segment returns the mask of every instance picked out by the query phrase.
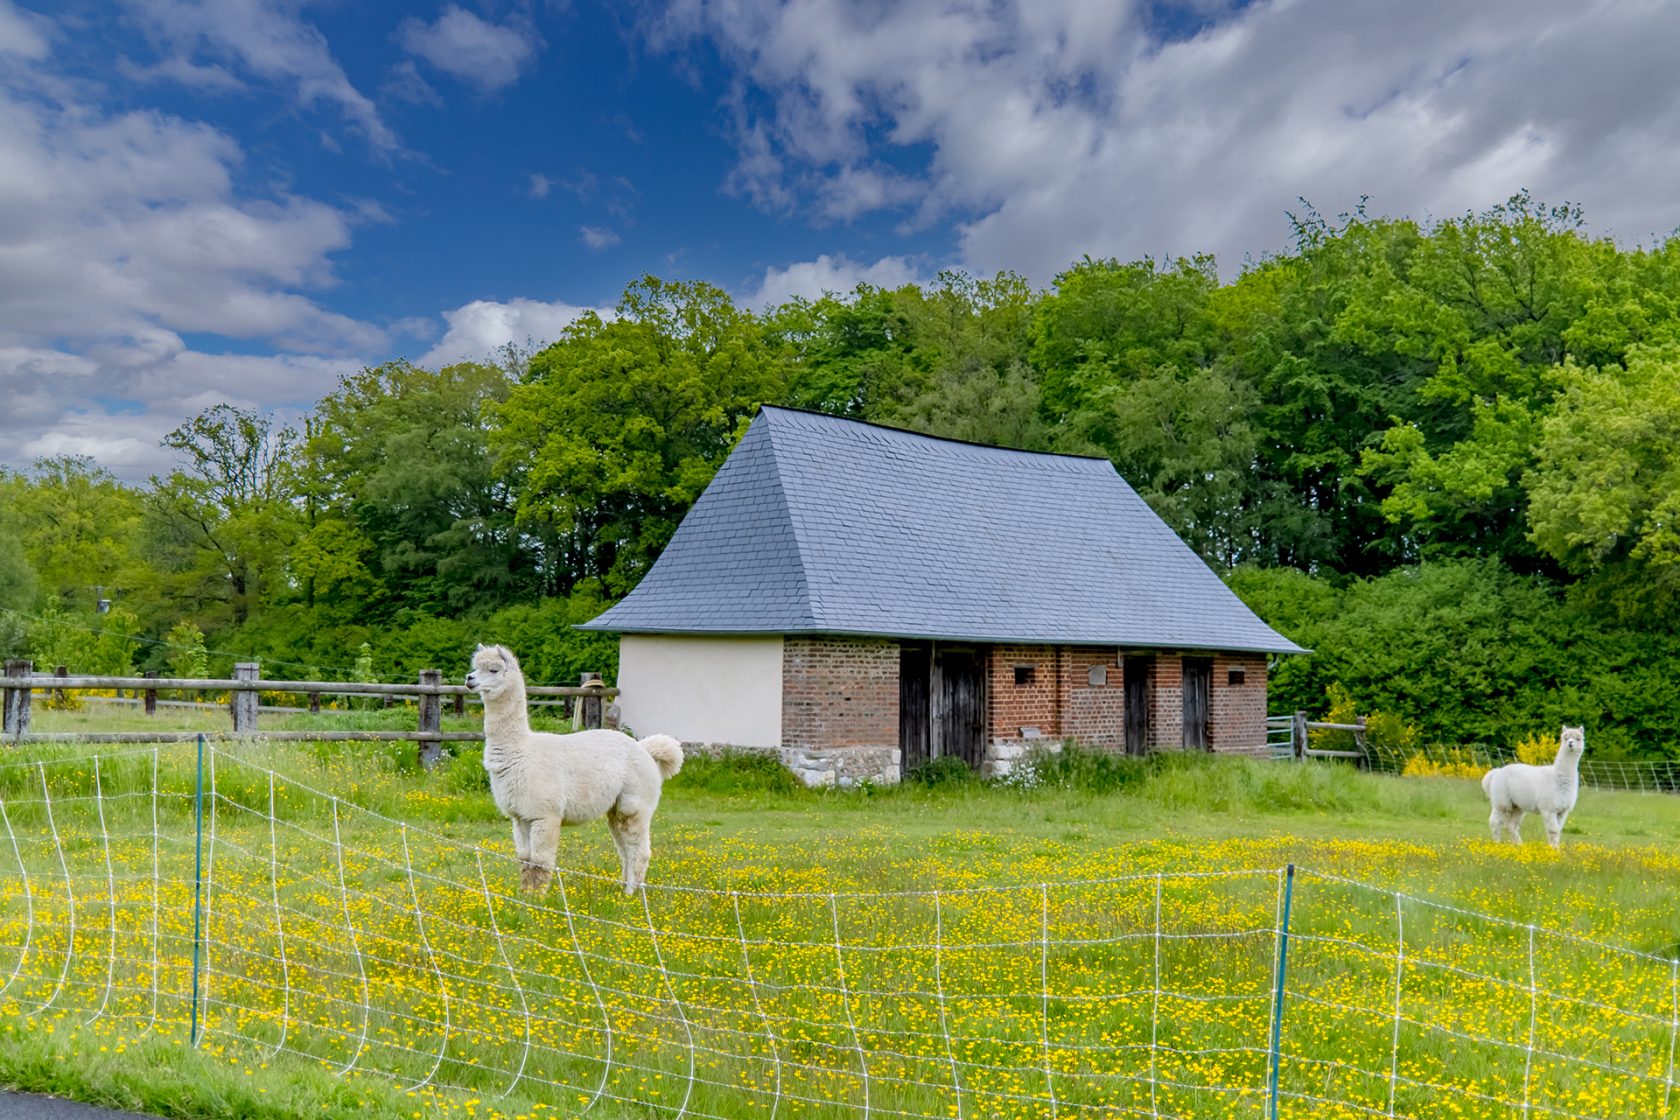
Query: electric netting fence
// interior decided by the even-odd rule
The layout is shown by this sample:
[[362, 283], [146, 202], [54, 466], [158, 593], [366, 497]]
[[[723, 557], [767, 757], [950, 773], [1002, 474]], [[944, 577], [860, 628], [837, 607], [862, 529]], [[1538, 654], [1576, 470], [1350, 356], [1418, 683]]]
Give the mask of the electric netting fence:
[[[1399, 774], [1418, 772], [1415, 768], [1422, 764], [1422, 772], [1443, 772], [1469, 777], [1478, 777], [1487, 770], [1518, 761], [1514, 750], [1484, 745], [1434, 745], [1405, 748], [1386, 747], [1373, 743], [1367, 747], [1372, 769]], [[1680, 793], [1680, 760], [1610, 760], [1593, 758], [1589, 755], [1579, 761], [1579, 779], [1586, 788], [1641, 792]]]
[[1676, 962], [1295, 868], [1115, 876], [1111, 879], [901, 892], [750, 891], [658, 885], [627, 899], [608, 878], [566, 870], [546, 896], [520, 895], [512, 857], [418, 829], [296, 783], [243, 756], [206, 750], [201, 797], [190, 746], [0, 768], [0, 1018], [88, 1031], [106, 1023], [227, 1054], [294, 1055], [338, 1075], [378, 1076], [403, 1087], [614, 1116], [723, 1118], [1242, 1117], [1656, 1117], [1680, 1114], [1674, 1088], [1680, 981]]

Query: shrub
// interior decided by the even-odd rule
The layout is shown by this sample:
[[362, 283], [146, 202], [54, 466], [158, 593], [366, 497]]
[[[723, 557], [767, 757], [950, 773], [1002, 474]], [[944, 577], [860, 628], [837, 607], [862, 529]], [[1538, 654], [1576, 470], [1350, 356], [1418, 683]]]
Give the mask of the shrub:
[[975, 784], [979, 778], [962, 759], [955, 756], [947, 755], [936, 758], [912, 768], [905, 776], [908, 782], [928, 788]]
[[1558, 741], [1555, 737], [1545, 732], [1535, 732], [1513, 743], [1513, 751], [1517, 761], [1533, 765], [1548, 765], [1553, 762], [1557, 753]]

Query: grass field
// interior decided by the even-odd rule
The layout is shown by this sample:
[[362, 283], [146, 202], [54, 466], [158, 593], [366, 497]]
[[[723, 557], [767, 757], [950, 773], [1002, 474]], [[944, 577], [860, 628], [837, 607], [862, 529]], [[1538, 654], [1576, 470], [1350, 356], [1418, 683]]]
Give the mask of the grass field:
[[[1585, 792], [1559, 855], [1531, 836], [1521, 849], [1489, 843], [1480, 791], [1471, 780], [1383, 778], [1338, 767], [1218, 759], [1074, 760], [1033, 790], [960, 784], [822, 793], [793, 788], [779, 769], [751, 760], [693, 760], [666, 790], [646, 897], [623, 898], [604, 827], [569, 830], [561, 842], [562, 886], [537, 901], [518, 894], [510, 842], [471, 755], [422, 776], [407, 745], [243, 745], [216, 753], [206, 860], [200, 1047], [186, 1046], [193, 999], [193, 747], [35, 746], [1, 756], [0, 1081], [175, 1116], [670, 1116], [1264, 1116], [1285, 864], [1295, 864], [1277, 1093], [1282, 1116], [1674, 1116], [1675, 941], [1680, 941], [1680, 797]], [[38, 730], [144, 723], [144, 716], [37, 712]], [[347, 724], [409, 726], [410, 712], [325, 716]]]

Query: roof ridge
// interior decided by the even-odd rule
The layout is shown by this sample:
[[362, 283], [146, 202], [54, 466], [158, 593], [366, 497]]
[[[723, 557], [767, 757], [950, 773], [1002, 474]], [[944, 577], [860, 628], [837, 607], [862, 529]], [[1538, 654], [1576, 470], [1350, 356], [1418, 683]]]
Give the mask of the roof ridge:
[[928, 441], [977, 448], [987, 451], [1106, 464], [1112, 468], [1112, 461], [1103, 455], [1087, 455], [1013, 447], [924, 432], [900, 426], [828, 413], [818, 410], [765, 402], [759, 404], [759, 414], [780, 412], [808, 416], [841, 424], [875, 429]]

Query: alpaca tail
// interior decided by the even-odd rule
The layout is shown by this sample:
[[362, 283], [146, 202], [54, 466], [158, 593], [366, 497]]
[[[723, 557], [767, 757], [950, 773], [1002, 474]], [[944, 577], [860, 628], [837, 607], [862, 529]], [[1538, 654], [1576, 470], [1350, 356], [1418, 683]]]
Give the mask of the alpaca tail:
[[639, 740], [640, 745], [652, 756], [658, 767], [662, 779], [669, 779], [679, 772], [685, 759], [681, 743], [673, 737], [661, 733]]
[[1481, 781], [1481, 785], [1486, 795], [1492, 797], [1492, 786], [1495, 770], [1490, 769], [1484, 776]]

